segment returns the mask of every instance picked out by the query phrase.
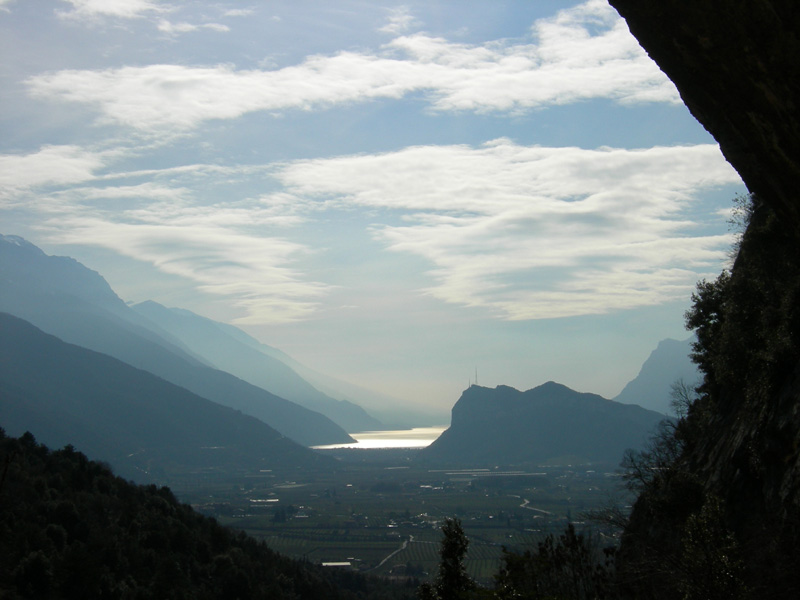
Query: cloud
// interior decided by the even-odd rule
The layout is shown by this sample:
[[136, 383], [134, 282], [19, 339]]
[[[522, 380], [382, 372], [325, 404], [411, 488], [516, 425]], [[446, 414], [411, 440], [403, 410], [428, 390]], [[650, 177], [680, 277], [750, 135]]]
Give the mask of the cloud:
[[130, 222], [79, 214], [70, 219], [62, 218], [57, 231], [52, 231], [50, 238], [53, 242], [67, 244], [89, 244], [109, 248], [125, 256], [151, 263], [162, 272], [182, 278], [192, 283], [199, 292], [225, 298], [229, 305], [246, 315], [237, 322], [280, 323], [307, 318], [317, 307], [314, 300], [325, 293], [327, 286], [303, 280], [302, 276], [286, 266], [295, 254], [303, 252], [303, 246], [279, 238], [249, 235], [215, 222], [220, 215], [216, 210], [214, 216], [198, 215], [193, 219], [187, 215], [175, 220], [167, 219], [159, 223], [142, 222], [130, 216]]
[[379, 29], [380, 32], [396, 35], [407, 31], [418, 23], [407, 6], [402, 6], [390, 9], [388, 23]]
[[[352, 212], [369, 215], [371, 236], [385, 250], [427, 261], [429, 285], [421, 291], [447, 303], [485, 309], [501, 319], [520, 320], [600, 314], [687, 298], [699, 278], [715, 275], [726, 259], [732, 235], [706, 235], [697, 220], [717, 221], [717, 205], [698, 217], [693, 200], [705, 191], [741, 182], [715, 145], [704, 145], [627, 149], [523, 146], [503, 138], [475, 147], [467, 145], [409, 147], [395, 152], [298, 161], [269, 165], [225, 166], [194, 164], [164, 169], [115, 172], [111, 157], [72, 146], [47, 146], [32, 154], [0, 156], [1, 183], [6, 206], [27, 203], [50, 242], [100, 246], [150, 264], [165, 273], [181, 277], [200, 292], [223, 298], [242, 312], [240, 322], [261, 323], [309, 319], [339, 281], [316, 281], [299, 267], [313, 265], [325, 272], [325, 248], [312, 248], [305, 225], [317, 220], [332, 232]], [[250, 188], [273, 190], [250, 198], [240, 196], [244, 181]]]
[[72, 5], [72, 9], [68, 11], [56, 11], [62, 18], [88, 18], [111, 17], [127, 19], [138, 18], [149, 12], [162, 12], [167, 9], [157, 3], [146, 0], [63, 0]]
[[74, 145], [49, 145], [41, 148], [35, 153], [15, 155], [11, 154], [0, 155], [0, 202], [11, 202], [18, 193], [31, 188], [58, 185], [75, 184], [90, 181], [96, 177], [96, 171], [104, 166], [107, 154], [89, 151]]
[[255, 14], [255, 9], [251, 8], [246, 9], [229, 9], [224, 11], [223, 14], [224, 17], [243, 17], [250, 16]]
[[170, 34], [176, 34], [194, 32], [203, 29], [207, 29], [220, 32], [229, 32], [230, 28], [226, 25], [214, 23], [209, 23], [197, 25], [184, 22], [177, 23], [173, 23], [162, 18], [158, 23], [157, 27], [159, 31]]
[[39, 229], [51, 243], [98, 246], [152, 265], [161, 272], [181, 278], [200, 293], [222, 298], [242, 315], [237, 322], [282, 323], [308, 318], [318, 307], [317, 300], [327, 293], [330, 286], [309, 280], [290, 266], [294, 260], [311, 252], [306, 246], [283, 237], [278, 233], [302, 220], [287, 213], [280, 198], [272, 205], [267, 198], [236, 202], [219, 202], [204, 206], [197, 198], [196, 189], [147, 182], [137, 185], [96, 188], [70, 188], [54, 196], [59, 201], [48, 204], [40, 212]]
[[304, 221], [302, 204], [283, 191], [240, 200], [220, 199], [214, 193], [203, 195], [210, 188], [235, 185], [266, 170], [264, 166], [231, 167], [197, 164], [161, 169], [122, 171], [114, 168], [131, 158], [123, 151], [95, 152], [76, 146], [45, 146], [33, 153], [17, 155], [0, 155], [0, 210], [26, 211], [42, 236], [52, 243], [102, 247], [152, 265], [161, 272], [181, 278], [200, 293], [225, 299], [241, 316], [240, 322], [288, 322], [309, 317], [317, 308], [318, 300], [331, 286], [309, 280], [291, 264], [312, 252], [306, 245], [288, 239], [286, 232]]
[[[344, 52], [331, 56], [314, 55], [297, 65], [274, 70], [238, 70], [231, 64], [201, 67], [164, 64], [99, 70], [65, 70], [31, 77], [27, 83], [33, 96], [95, 106], [103, 123], [117, 123], [155, 136], [190, 130], [211, 119], [234, 119], [251, 112], [326, 108], [337, 104], [401, 98], [414, 93], [423, 94], [434, 111], [517, 112], [596, 98], [608, 98], [621, 103], [652, 102], [679, 103], [679, 97], [673, 85], [639, 47], [621, 19], [604, 3], [591, 1], [533, 24], [530, 41], [499, 40], [478, 45], [459, 44], [421, 33], [396, 38], [376, 53]], [[165, 24], [164, 28], [189, 28], [197, 26]]]
[[[176, 7], [147, 0], [62, 0], [71, 4], [73, 9], [66, 11], [56, 11], [59, 16], [66, 19], [95, 21], [102, 18], [135, 19], [144, 17], [150, 14], [168, 13], [175, 11]], [[158, 31], [173, 35], [198, 31], [204, 29], [227, 33], [231, 29], [224, 24], [214, 23], [194, 24], [186, 22], [180, 22], [174, 23], [161, 17], [157, 22]], [[224, 16], [235, 16], [247, 14], [247, 10], [232, 10], [224, 12]]]
[[429, 275], [435, 283], [426, 292], [446, 302], [490, 309], [500, 317], [513, 320], [551, 318], [605, 313], [686, 298], [701, 274], [719, 269], [731, 240], [729, 236], [692, 235], [696, 226], [684, 216], [693, 196], [699, 191], [740, 182], [715, 145], [660, 147], [643, 150], [524, 147], [502, 139], [478, 148], [463, 146], [409, 148], [395, 153], [296, 162], [285, 166], [276, 175], [290, 193], [308, 200], [380, 210], [372, 234], [390, 250], [420, 256], [432, 264]]

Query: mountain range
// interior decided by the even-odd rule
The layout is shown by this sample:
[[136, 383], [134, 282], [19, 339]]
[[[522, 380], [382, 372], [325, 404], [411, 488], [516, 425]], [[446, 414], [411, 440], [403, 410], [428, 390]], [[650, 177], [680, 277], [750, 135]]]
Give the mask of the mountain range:
[[148, 371], [199, 396], [258, 418], [300, 444], [310, 446], [354, 441], [343, 428], [324, 415], [306, 408], [212, 366], [183, 342], [123, 302], [100, 275], [70, 258], [49, 256], [35, 246], [16, 236], [1, 236], [0, 241], [0, 310], [26, 320], [42, 330], [70, 343], [112, 356], [134, 367]]
[[[266, 345], [233, 326], [149, 301], [130, 306], [120, 299], [100, 275], [71, 258], [51, 256], [17, 236], [0, 236], [0, 304], [4, 359], [0, 381], [3, 387], [1, 425], [17, 436], [28, 428], [50, 446], [74, 443], [101, 458], [135, 469], [150, 470], [153, 464], [195, 466], [201, 456], [217, 463], [259, 465], [280, 453], [301, 463], [315, 463], [301, 446], [354, 442], [347, 432], [381, 428], [381, 423], [354, 402], [334, 399], [316, 386], [340, 390], [347, 385], [306, 368], [279, 350]], [[690, 341], [664, 340], [650, 356], [639, 373], [613, 402], [592, 394], [581, 394], [553, 381], [523, 393], [503, 385], [493, 390], [474, 385], [465, 391], [452, 410], [451, 427], [422, 454], [421, 459], [436, 462], [518, 462], [574, 460], [617, 463], [626, 447], [639, 447], [669, 407], [669, 384], [697, 373], [688, 358]], [[238, 442], [232, 431], [249, 432]], [[366, 393], [352, 385], [348, 390], [356, 395]], [[197, 448], [220, 448], [213, 455]], [[661, 414], [631, 404], [647, 405]]]
[[420, 451], [420, 460], [442, 464], [478, 466], [530, 463], [587, 463], [618, 464], [627, 448], [641, 448], [665, 415], [634, 405], [621, 404], [594, 394], [578, 392], [558, 383], [550, 382], [524, 392], [505, 386], [499, 386], [493, 389], [474, 385], [465, 390], [453, 408], [450, 427], [428, 447]]
[[213, 402], [107, 355], [67, 343], [12, 315], [0, 312], [0, 405], [3, 429], [15, 437], [31, 429], [42, 443], [55, 447], [74, 444], [89, 455], [110, 462], [117, 473], [139, 481], [187, 471], [230, 471], [239, 469], [266, 470], [275, 468], [325, 466], [327, 458], [294, 442], [259, 420]]
[[261, 343], [237, 328], [205, 318], [185, 309], [167, 308], [151, 300], [131, 306], [132, 308], [178, 340], [208, 364], [295, 403], [324, 415], [349, 432], [354, 432], [381, 429], [381, 422], [371, 416], [361, 407], [345, 400], [335, 400], [316, 389], [285, 363], [274, 357], [279, 351]]

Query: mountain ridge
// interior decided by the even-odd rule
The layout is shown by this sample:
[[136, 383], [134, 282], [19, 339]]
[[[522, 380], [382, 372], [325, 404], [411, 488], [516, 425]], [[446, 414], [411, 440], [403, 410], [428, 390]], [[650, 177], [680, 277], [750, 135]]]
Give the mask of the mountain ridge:
[[325, 416], [300, 406], [227, 373], [213, 368], [180, 347], [181, 343], [158, 334], [159, 328], [131, 309], [116, 295], [100, 274], [87, 268], [73, 259], [49, 256], [35, 246], [16, 237], [9, 240], [5, 236], [0, 239], [0, 309], [32, 323], [44, 331], [71, 343], [112, 356], [137, 368], [144, 369], [200, 396], [258, 418], [298, 442], [307, 446], [354, 441], [344, 430]]
[[132, 309], [146, 317], [190, 348], [203, 360], [209, 364], [270, 392], [328, 417], [348, 432], [380, 429], [383, 425], [358, 405], [346, 401], [336, 400], [322, 393], [301, 377], [285, 362], [266, 353], [241, 339], [246, 333], [234, 327], [201, 316], [183, 308], [168, 308], [151, 300], [132, 305]]
[[577, 392], [559, 383], [551, 381], [524, 392], [502, 385], [492, 389], [474, 385], [464, 391], [452, 410], [451, 426], [436, 441], [419, 453], [422, 460], [438, 463], [511, 464], [549, 461], [568, 456], [592, 463], [617, 464], [628, 447], [641, 447], [664, 415], [637, 406], [618, 403], [595, 394]]
[[139, 480], [172, 470], [249, 467], [255, 469], [295, 466], [324, 465], [324, 458], [291, 440], [259, 420], [213, 402], [107, 355], [67, 343], [20, 318], [0, 311], [0, 405], [2, 409], [2, 425], [12, 436], [33, 430], [38, 439], [51, 446], [78, 445], [94, 458], [105, 460], [127, 476]]
[[627, 383], [620, 393], [612, 399], [623, 404], [635, 404], [668, 415], [674, 416], [671, 406], [671, 391], [672, 385], [681, 381], [694, 389], [701, 379], [700, 373], [690, 357], [694, 336], [681, 341], [668, 338], [661, 340], [642, 365], [636, 377]]

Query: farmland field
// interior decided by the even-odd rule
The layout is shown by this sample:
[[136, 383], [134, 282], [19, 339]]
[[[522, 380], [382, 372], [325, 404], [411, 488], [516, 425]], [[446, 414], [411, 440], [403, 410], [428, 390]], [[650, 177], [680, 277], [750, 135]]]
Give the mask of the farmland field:
[[243, 474], [230, 480], [210, 482], [186, 480], [170, 483], [178, 496], [227, 525], [242, 529], [281, 553], [317, 563], [349, 563], [349, 568], [381, 575], [424, 578], [435, 571], [439, 558], [440, 527], [446, 517], [459, 517], [470, 542], [466, 565], [472, 576], [485, 583], [497, 572], [504, 547], [517, 552], [532, 547], [548, 533], [560, 534], [570, 520], [580, 529], [592, 527], [594, 536], [608, 546], [612, 532], [584, 522], [584, 513], [613, 505], [625, 510], [625, 496], [615, 467], [517, 465], [513, 467], [434, 469], [413, 462], [414, 450], [349, 450], [329, 452], [339, 459], [340, 467], [333, 472]]

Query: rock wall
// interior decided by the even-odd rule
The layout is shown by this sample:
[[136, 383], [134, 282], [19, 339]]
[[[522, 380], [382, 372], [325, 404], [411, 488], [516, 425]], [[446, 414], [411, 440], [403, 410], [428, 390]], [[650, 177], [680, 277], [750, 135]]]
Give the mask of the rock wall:
[[[608, 0], [626, 20], [632, 33], [678, 88], [687, 107], [719, 143], [723, 153], [764, 207], [754, 212], [714, 326], [720, 331], [706, 343], [706, 381], [703, 401], [687, 421], [688, 444], [672, 475], [657, 478], [636, 503], [622, 548], [623, 565], [642, 585], [631, 593], [635, 597], [730, 597], [796, 598], [800, 592], [800, 320], [800, 20], [800, 3], [796, 0]], [[698, 530], [718, 552], [697, 553]], [[721, 502], [718, 522], [710, 517], [715, 509], [709, 499]], [[717, 575], [716, 588], [699, 589], [712, 582]], [[742, 564], [741, 580], [734, 570], [736, 564]]]
[[800, 2], [792, 0], [660, 0], [653, 2], [638, 0], [609, 0], [611, 5], [625, 18], [633, 35], [678, 88], [685, 103], [695, 117], [718, 141], [725, 156], [739, 173], [750, 190], [772, 206], [791, 226], [800, 238], [800, 159], [800, 7]]

